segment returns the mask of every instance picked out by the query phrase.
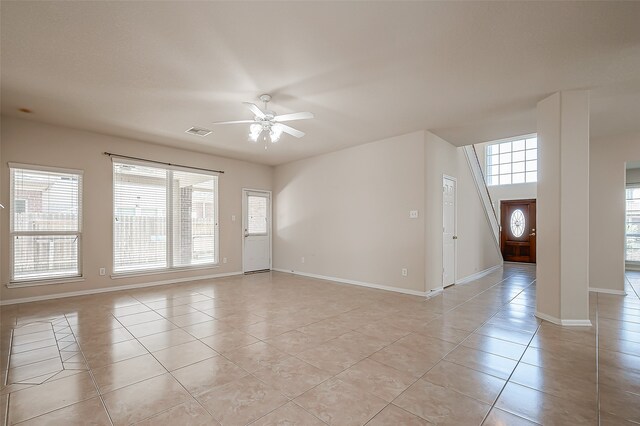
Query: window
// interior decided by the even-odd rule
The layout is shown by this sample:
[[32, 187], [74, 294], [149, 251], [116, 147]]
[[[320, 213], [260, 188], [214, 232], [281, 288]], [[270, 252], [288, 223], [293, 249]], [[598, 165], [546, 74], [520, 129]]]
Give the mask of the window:
[[247, 211], [248, 215], [247, 222], [247, 233], [250, 235], [267, 235], [267, 218], [268, 198], [264, 196], [248, 195], [247, 198]]
[[626, 223], [625, 260], [628, 262], [636, 262], [640, 263], [640, 186], [628, 186], [626, 189]]
[[537, 138], [533, 136], [528, 138], [522, 138], [517, 140], [489, 145], [486, 149], [486, 177], [488, 185], [501, 185], [533, 182], [537, 182]]
[[81, 251], [82, 203], [82, 171], [76, 171], [10, 163], [10, 225], [11, 247], [11, 282], [15, 283], [80, 277], [82, 273], [79, 255]]
[[217, 264], [217, 175], [187, 169], [132, 161], [114, 160], [114, 273], [125, 273]]

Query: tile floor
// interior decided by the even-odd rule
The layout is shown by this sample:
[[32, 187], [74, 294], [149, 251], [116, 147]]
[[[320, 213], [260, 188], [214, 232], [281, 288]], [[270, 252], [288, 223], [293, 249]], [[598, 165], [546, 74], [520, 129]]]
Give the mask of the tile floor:
[[464, 285], [455, 286], [430, 299], [344, 285], [279, 273], [270, 273], [3, 307], [1, 314], [1, 365], [0, 416], [7, 424], [36, 425], [50, 424], [243, 425], [299, 424], [304, 425], [532, 425], [625, 425], [640, 420], [640, 273], [628, 273], [627, 297], [591, 294], [592, 327], [562, 328], [534, 318], [535, 294], [534, 267], [509, 263], [501, 270]]

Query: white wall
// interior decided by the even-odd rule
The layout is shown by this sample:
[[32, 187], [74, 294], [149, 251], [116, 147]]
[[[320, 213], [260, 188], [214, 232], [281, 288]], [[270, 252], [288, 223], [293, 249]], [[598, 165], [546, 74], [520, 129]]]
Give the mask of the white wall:
[[[9, 289], [5, 286], [9, 280], [9, 238], [3, 238], [0, 246], [1, 254], [1, 280], [0, 299], [5, 300], [52, 295], [67, 292], [94, 290], [141, 283], [236, 272], [242, 271], [241, 246], [241, 192], [243, 187], [272, 190], [273, 167], [266, 166], [126, 139], [17, 119], [2, 117], [1, 128], [1, 151], [2, 163], [0, 169], [1, 180], [0, 203], [9, 206], [9, 175], [8, 162], [14, 162], [84, 170], [83, 185], [83, 270], [85, 281], [81, 282]], [[109, 275], [112, 263], [112, 165], [109, 157], [102, 155], [104, 151], [205, 168], [220, 169], [226, 171], [219, 179], [220, 258], [227, 257], [228, 263], [212, 268], [125, 278], [111, 279]], [[1, 213], [0, 227], [3, 237], [9, 234], [9, 212], [6, 208]], [[99, 267], [107, 267], [107, 276], [99, 276]], [[235, 222], [231, 221], [232, 214], [239, 218]]]
[[[442, 174], [458, 178], [458, 225], [459, 229], [457, 279], [501, 263], [500, 254], [492, 242], [490, 231], [462, 151], [430, 132], [418, 132], [374, 142], [276, 167], [274, 179], [275, 219], [274, 268], [306, 274], [330, 277], [417, 292], [440, 288], [442, 284]], [[419, 210], [419, 219], [409, 219], [409, 210]], [[408, 277], [401, 277], [401, 269], [407, 267]]]
[[[424, 132], [417, 132], [322, 155], [276, 167], [274, 181], [275, 216], [274, 225], [274, 268], [357, 281], [415, 291], [424, 291], [424, 179]], [[420, 210], [419, 219], [409, 219], [409, 210]], [[408, 277], [401, 277], [401, 268], [408, 268]]]
[[599, 288], [605, 290], [623, 292], [624, 285], [625, 191], [625, 161], [640, 161], [640, 133], [609, 138], [591, 140], [590, 145], [591, 154], [590, 159], [590, 239], [594, 242], [590, 247], [590, 261], [589, 284], [590, 288]]
[[[500, 201], [505, 200], [532, 199], [537, 199], [537, 183], [521, 183], [523, 184], [497, 185], [488, 186], [488, 189], [492, 202], [499, 224], [501, 221]], [[475, 146], [478, 157], [483, 173], [486, 179], [486, 148], [493, 143], [491, 142], [476, 144]]]

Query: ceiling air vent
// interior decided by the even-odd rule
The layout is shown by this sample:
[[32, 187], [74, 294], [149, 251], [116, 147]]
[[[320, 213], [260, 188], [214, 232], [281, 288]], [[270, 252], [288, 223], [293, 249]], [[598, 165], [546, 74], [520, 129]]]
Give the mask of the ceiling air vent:
[[209, 135], [212, 131], [204, 128], [194, 127], [193, 127], [186, 130], [186, 134], [187, 133], [203, 137]]

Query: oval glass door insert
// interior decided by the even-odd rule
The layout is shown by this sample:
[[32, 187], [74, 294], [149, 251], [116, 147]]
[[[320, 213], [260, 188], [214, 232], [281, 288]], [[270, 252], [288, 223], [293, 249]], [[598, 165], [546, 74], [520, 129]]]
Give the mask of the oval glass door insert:
[[525, 218], [523, 212], [519, 209], [515, 209], [512, 214], [510, 221], [510, 228], [512, 233], [516, 238], [520, 237], [524, 234], [525, 228]]

